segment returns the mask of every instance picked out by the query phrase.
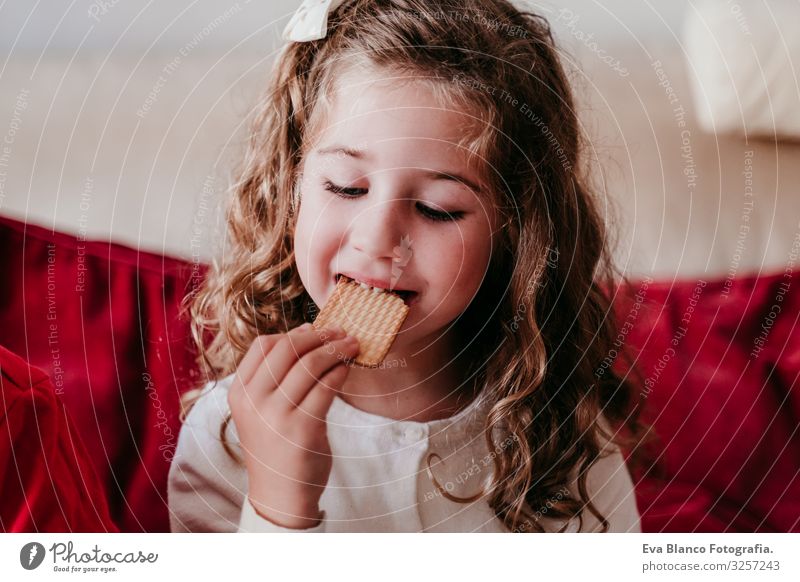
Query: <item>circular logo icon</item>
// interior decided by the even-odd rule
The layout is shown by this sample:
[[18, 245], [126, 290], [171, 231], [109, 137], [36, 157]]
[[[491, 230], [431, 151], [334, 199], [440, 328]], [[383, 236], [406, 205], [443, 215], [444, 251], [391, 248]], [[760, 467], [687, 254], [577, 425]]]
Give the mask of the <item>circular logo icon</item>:
[[20, 562], [23, 568], [27, 570], [32, 570], [41, 565], [45, 557], [45, 549], [42, 544], [35, 542], [30, 542], [23, 546], [20, 552]]

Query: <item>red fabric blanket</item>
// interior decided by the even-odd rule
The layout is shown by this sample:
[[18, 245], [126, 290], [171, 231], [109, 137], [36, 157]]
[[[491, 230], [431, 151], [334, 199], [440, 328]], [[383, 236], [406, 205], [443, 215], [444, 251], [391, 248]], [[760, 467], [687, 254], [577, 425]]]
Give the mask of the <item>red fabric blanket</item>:
[[0, 481], [3, 493], [0, 503], [0, 532], [47, 532], [60, 531], [77, 532], [118, 531], [109, 514], [104, 486], [97, 477], [92, 463], [78, 433], [45, 372], [31, 367], [22, 359], [0, 346], [0, 458]]
[[193, 283], [204, 277], [205, 267], [105, 242], [86, 242], [64, 234], [0, 217], [0, 269], [4, 276], [0, 292], [0, 343], [49, 374], [55, 390], [74, 419], [108, 497], [112, 518], [122, 531], [169, 531], [165, 481], [179, 432], [179, 394], [193, 386], [195, 366], [186, 323], [178, 318], [180, 302]]
[[645, 531], [742, 531], [800, 531], [800, 328], [800, 276], [789, 269], [784, 272], [727, 279], [648, 283], [642, 280], [633, 290], [633, 298], [617, 302], [616, 308], [621, 330], [630, 329], [625, 339], [639, 357], [637, 363], [644, 378], [642, 392], [646, 398], [644, 418], [652, 424], [660, 441], [649, 447], [647, 466], [634, 471], [637, 482], [637, 499]]
[[[632, 346], [643, 377], [646, 397], [645, 419], [652, 423], [660, 441], [649, 446], [645, 466], [633, 470], [644, 531], [800, 531], [800, 389], [796, 380], [800, 364], [800, 274], [789, 272], [741, 276], [730, 280], [637, 282], [627, 298], [620, 297], [615, 306], [621, 333], [617, 341]], [[57, 392], [72, 415], [109, 499], [112, 518], [122, 531], [167, 531], [166, 476], [179, 429], [178, 394], [197, 383], [186, 321], [178, 318], [179, 301], [203, 278], [206, 267], [113, 244], [79, 241], [74, 237], [0, 218], [0, 260], [5, 283], [0, 290], [0, 343], [48, 373]]]

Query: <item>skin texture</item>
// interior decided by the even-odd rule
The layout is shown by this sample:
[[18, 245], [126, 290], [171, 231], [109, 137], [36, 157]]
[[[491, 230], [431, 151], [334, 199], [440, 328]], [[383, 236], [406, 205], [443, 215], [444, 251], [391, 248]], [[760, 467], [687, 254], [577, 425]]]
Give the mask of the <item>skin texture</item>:
[[[302, 326], [289, 333], [257, 337], [238, 369], [228, 399], [244, 453], [250, 487], [249, 498], [258, 513], [276, 524], [294, 528], [310, 528], [320, 520], [319, 501], [330, 474], [331, 460], [325, 418], [335, 395], [366, 411], [393, 418], [423, 421], [449, 416], [468, 403], [471, 390], [465, 390], [451, 322], [466, 309], [481, 286], [493, 252], [498, 219], [482, 194], [453, 176], [479, 186], [482, 180], [464, 149], [457, 145], [471, 119], [467, 113], [443, 108], [425, 85], [384, 72], [348, 72], [341, 76], [327, 116], [304, 159], [300, 191], [301, 198], [294, 238], [296, 263], [302, 282], [317, 305], [323, 306], [335, 289], [335, 273], [346, 271], [395, 282], [395, 289], [411, 289], [419, 294], [385, 361], [405, 361], [405, 366], [380, 369], [349, 368], [341, 360], [356, 355], [359, 345], [340, 338], [331, 330], [317, 331]], [[460, 215], [460, 220], [431, 220], [430, 211]], [[346, 198], [326, 189], [326, 184], [354, 189]], [[340, 147], [359, 155], [345, 154]]]

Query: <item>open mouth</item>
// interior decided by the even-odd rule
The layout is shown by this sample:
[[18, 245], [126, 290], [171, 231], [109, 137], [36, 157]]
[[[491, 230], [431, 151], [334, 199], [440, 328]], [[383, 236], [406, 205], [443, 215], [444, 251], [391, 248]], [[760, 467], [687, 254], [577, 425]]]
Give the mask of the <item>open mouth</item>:
[[401, 298], [407, 306], [413, 305], [417, 301], [419, 293], [415, 291], [398, 289], [390, 290], [377, 287], [339, 273], [334, 276], [334, 283], [338, 283], [339, 279], [343, 278], [347, 281], [353, 281], [365, 288], [370, 289], [378, 293], [390, 293]]

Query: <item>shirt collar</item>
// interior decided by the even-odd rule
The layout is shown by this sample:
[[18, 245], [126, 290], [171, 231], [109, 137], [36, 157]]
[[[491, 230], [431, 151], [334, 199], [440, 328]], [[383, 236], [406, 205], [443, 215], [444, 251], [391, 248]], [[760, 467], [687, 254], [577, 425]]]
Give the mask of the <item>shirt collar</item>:
[[447, 439], [452, 445], [474, 439], [483, 430], [490, 403], [482, 392], [466, 407], [452, 416], [425, 422], [393, 419], [364, 411], [351, 405], [339, 397], [335, 397], [327, 417], [328, 424], [345, 430], [349, 428], [399, 434], [447, 435]]

